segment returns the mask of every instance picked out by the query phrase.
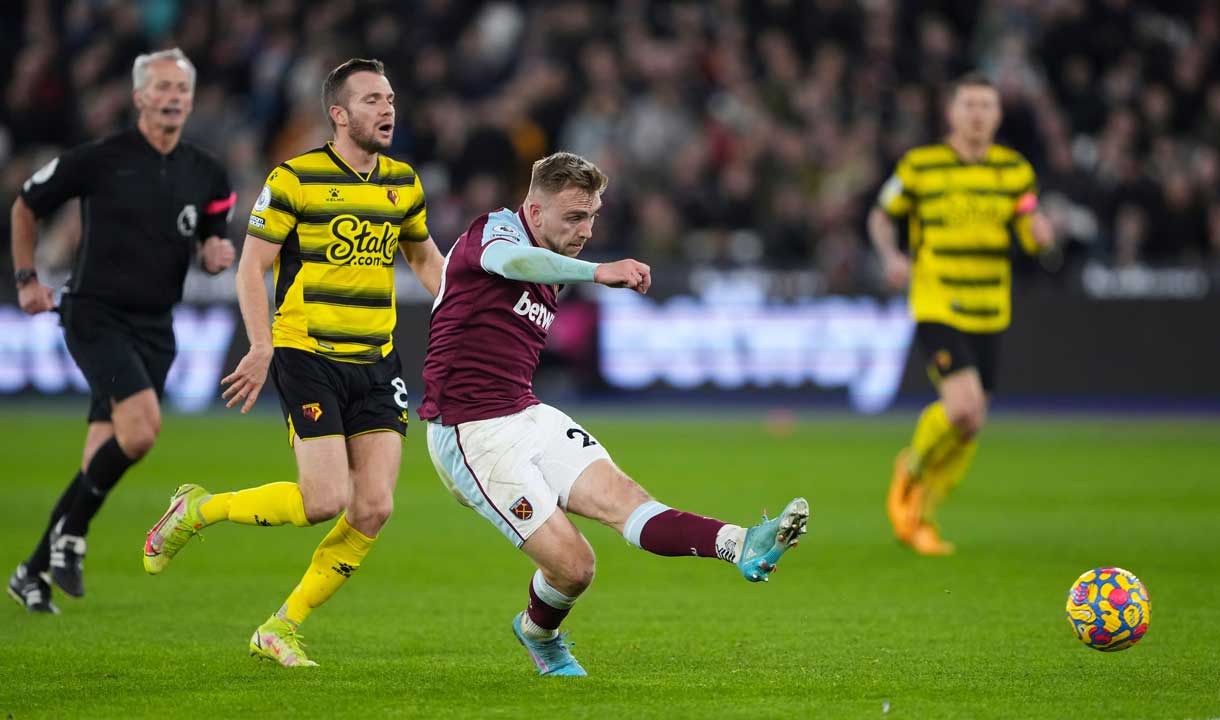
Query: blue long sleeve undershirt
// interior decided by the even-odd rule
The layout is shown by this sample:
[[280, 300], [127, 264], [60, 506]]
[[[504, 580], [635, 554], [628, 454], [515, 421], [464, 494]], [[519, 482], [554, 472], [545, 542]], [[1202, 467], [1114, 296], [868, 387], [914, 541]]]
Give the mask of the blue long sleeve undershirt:
[[494, 241], [482, 252], [481, 264], [486, 271], [512, 280], [548, 284], [567, 284], [593, 281], [597, 264], [568, 257], [544, 248], [521, 245], [506, 241]]

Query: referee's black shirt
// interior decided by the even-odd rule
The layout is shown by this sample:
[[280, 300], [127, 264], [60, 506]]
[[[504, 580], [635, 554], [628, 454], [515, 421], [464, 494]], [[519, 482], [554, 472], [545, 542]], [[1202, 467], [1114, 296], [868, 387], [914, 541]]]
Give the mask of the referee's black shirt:
[[186, 273], [199, 243], [212, 235], [224, 237], [235, 199], [225, 169], [214, 156], [187, 142], [181, 142], [166, 156], [154, 148], [135, 127], [112, 136], [71, 149], [35, 173], [23, 186], [21, 196], [37, 217], [44, 217], [72, 197], [81, 197], [82, 240], [76, 254], [68, 290], [74, 297], [89, 298], [120, 310], [144, 313], [167, 313], [181, 298]]

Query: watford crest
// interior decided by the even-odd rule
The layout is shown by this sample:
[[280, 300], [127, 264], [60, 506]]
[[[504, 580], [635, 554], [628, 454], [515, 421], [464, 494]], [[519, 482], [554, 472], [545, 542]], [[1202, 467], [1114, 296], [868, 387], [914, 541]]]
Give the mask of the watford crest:
[[316, 423], [319, 420], [323, 413], [320, 403], [308, 403], [303, 405], [302, 408], [303, 415], [308, 419]]

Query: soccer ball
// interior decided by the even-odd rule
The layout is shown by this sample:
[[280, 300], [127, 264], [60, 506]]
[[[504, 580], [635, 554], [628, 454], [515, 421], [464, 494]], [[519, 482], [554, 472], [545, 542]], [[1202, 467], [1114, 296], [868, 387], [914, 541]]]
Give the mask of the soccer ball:
[[1102, 651], [1116, 651], [1126, 649], [1140, 640], [1146, 632], [1150, 615], [1150, 602], [1146, 588], [1136, 576], [1122, 568], [1104, 567], [1085, 572], [1075, 581], [1068, 594], [1066, 609], [1067, 618], [1078, 638], [1089, 647]]

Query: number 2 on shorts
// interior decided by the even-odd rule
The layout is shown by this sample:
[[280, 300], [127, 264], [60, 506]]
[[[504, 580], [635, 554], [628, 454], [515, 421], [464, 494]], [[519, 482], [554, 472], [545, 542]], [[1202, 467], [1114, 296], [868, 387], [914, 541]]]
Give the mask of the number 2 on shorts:
[[574, 439], [579, 435], [583, 441], [582, 448], [590, 447], [598, 444], [587, 432], [580, 428], [573, 427], [566, 431], [566, 436], [570, 439]]

